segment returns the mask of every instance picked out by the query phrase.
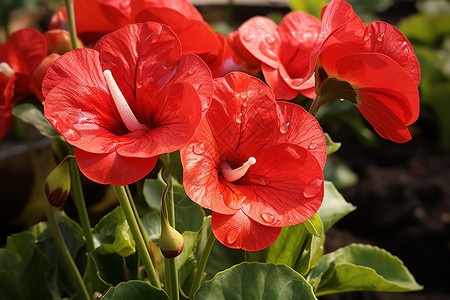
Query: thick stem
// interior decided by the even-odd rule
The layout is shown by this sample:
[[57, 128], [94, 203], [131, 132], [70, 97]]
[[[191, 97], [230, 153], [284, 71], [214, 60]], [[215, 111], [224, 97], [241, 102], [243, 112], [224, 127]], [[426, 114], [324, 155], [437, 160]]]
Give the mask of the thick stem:
[[72, 49], [77, 49], [78, 47], [78, 42], [77, 37], [75, 20], [74, 11], [74, 0], [65, 0], [65, 3], [67, 14], [68, 25], [70, 34]]
[[[71, 195], [76, 207], [79, 217], [81, 226], [83, 230], [85, 236], [86, 242], [86, 247], [89, 253], [95, 249], [91, 226], [87, 210], [85, 203], [79, 171], [78, 166], [76, 160], [72, 159], [70, 161], [71, 192]], [[69, 149], [69, 153], [74, 154], [73, 147], [68, 145]]]
[[157, 288], [161, 288], [156, 272], [152, 263], [148, 249], [140, 231], [136, 218], [129, 200], [125, 188], [122, 186], [114, 186], [115, 191], [119, 202], [129, 226], [137, 247], [139, 256], [143, 263], [148, 277], [151, 284]]
[[196, 273], [193, 281], [192, 284], [189, 296], [190, 297], [188, 298], [192, 300], [195, 293], [199, 288], [201, 283], [201, 278], [202, 280], [204, 270], [206, 265], [212, 248], [215, 241], [215, 237], [212, 231], [212, 229], [208, 236], [208, 239], [197, 267]]
[[49, 230], [54, 241], [59, 255], [66, 273], [73, 287], [80, 299], [90, 300], [91, 298], [85, 285], [81, 275], [75, 263], [72, 258], [64, 240], [55, 217], [53, 207], [52, 208], [48, 202], [46, 208], [47, 222]]

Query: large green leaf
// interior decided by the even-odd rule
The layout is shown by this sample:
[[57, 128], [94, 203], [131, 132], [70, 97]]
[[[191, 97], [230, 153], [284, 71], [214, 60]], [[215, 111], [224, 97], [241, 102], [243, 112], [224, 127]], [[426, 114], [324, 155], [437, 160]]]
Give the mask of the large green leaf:
[[441, 41], [442, 37], [450, 34], [450, 15], [448, 14], [433, 15], [427, 14], [417, 14], [409, 16], [401, 21], [398, 27], [401, 32], [409, 39], [414, 42], [418, 42], [424, 44], [431, 45], [435, 45]]
[[302, 276], [290, 268], [284, 265], [253, 263], [243, 263], [219, 273], [210, 281], [204, 283], [200, 288], [195, 295], [196, 300], [210, 299], [219, 300], [226, 300], [230, 299], [237, 300], [254, 300], [298, 299], [307, 300], [316, 298], [313, 293], [312, 288]]
[[395, 292], [416, 291], [422, 289], [404, 265], [401, 260], [381, 248], [365, 245], [353, 244], [323, 256], [309, 274], [308, 280], [313, 287], [317, 296], [335, 293], [366, 290], [375, 291], [386, 291]]
[[332, 182], [325, 181], [324, 186], [325, 192], [323, 201], [321, 206], [318, 211], [318, 215], [319, 215], [323, 223], [324, 229], [326, 231], [334, 225], [338, 221], [346, 215], [356, 209], [351, 203], [347, 202], [337, 190]]
[[322, 7], [323, 7], [328, 4], [329, 0], [289, 0], [289, 5], [293, 11], [302, 11], [310, 14], [318, 18], [320, 18], [321, 14]]
[[146, 300], [150, 299], [155, 300], [169, 300], [168, 296], [163, 290], [157, 289], [149, 284], [142, 281], [136, 281], [132, 280], [130, 281], [121, 283], [115, 287], [111, 287], [105, 295], [100, 299], [109, 300], [127, 300], [131, 299], [136, 300]]
[[14, 107], [13, 112], [14, 116], [15, 116], [23, 121], [32, 125], [43, 135], [52, 138], [61, 137], [58, 133], [47, 120], [44, 116], [42, 112], [35, 106], [29, 103], [24, 103]]

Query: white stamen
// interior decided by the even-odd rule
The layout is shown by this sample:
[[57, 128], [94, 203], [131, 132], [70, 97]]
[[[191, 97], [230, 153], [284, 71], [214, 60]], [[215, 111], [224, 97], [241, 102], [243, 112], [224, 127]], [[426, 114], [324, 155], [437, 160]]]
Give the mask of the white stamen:
[[220, 164], [220, 168], [222, 173], [224, 177], [227, 181], [232, 182], [237, 180], [243, 177], [246, 173], [250, 166], [255, 164], [256, 163], [256, 159], [254, 157], [250, 157], [247, 162], [244, 163], [241, 167], [234, 169], [233, 170], [227, 162], [223, 162]]
[[122, 120], [127, 128], [130, 132], [141, 130], [149, 130], [149, 128], [144, 124], [139, 123], [139, 122], [133, 113], [131, 109], [123, 95], [114, 79], [110, 70], [105, 70], [103, 73], [107, 83], [109, 89], [115, 104], [117, 108]]
[[1, 62], [0, 65], [0, 72], [4, 74], [6, 77], [11, 78], [11, 77], [14, 73], [14, 70], [10, 67], [8, 63], [4, 62]]

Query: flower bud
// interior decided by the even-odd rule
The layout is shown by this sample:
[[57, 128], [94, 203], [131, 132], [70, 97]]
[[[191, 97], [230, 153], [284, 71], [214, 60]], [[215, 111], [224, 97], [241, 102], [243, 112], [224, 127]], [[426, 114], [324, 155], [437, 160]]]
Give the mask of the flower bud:
[[[61, 29], [53, 29], [44, 33], [44, 36], [47, 42], [48, 55], [54, 53], [60, 54], [61, 55], [67, 52], [72, 50], [71, 40], [69, 31]], [[78, 47], [84, 47], [82, 42], [78, 37], [77, 41], [78, 43]]]
[[65, 201], [70, 191], [70, 174], [69, 161], [68, 159], [64, 159], [48, 176], [45, 183], [45, 192], [50, 204], [56, 207], [60, 207]]
[[168, 222], [161, 222], [162, 228], [161, 227], [160, 248], [162, 253], [165, 257], [169, 258], [173, 258], [177, 256], [182, 252], [184, 245], [184, 238], [177, 230], [170, 226]]
[[60, 55], [55, 53], [53, 53], [44, 58], [43, 60], [36, 68], [32, 73], [31, 75], [30, 82], [31, 89], [35, 95], [39, 100], [43, 102], [45, 100], [43, 95], [42, 92], [42, 85], [43, 79], [49, 67], [53, 61], [54, 61], [61, 56]]

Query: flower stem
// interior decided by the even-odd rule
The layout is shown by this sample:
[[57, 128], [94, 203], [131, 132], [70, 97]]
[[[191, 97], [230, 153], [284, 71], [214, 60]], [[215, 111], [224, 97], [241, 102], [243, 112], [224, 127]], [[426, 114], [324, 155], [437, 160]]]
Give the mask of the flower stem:
[[138, 250], [139, 256], [143, 263], [148, 277], [151, 284], [157, 288], [161, 288], [158, 278], [150, 257], [148, 249], [140, 231], [137, 221], [125, 189], [123, 186], [114, 186], [115, 191], [119, 202], [129, 226], [133, 237], [136, 243]]
[[192, 284], [189, 296], [189, 299], [193, 299], [194, 293], [199, 289], [204, 270], [206, 265], [212, 248], [215, 241], [215, 237], [212, 231], [212, 229], [208, 235], [208, 239], [197, 267], [196, 273]]
[[[173, 190], [172, 175], [170, 171], [170, 154], [166, 154], [163, 160], [162, 176], [167, 186], [162, 197], [161, 206], [161, 217], [163, 220], [163, 213], [170, 224], [175, 229], [175, 220], [174, 205]], [[171, 299], [179, 300], [179, 288], [177, 268], [176, 262], [175, 258], [168, 258], [164, 257], [165, 268], [166, 278], [166, 285], [169, 284], [167, 290]], [[170, 288], [170, 292], [168, 291]]]
[[79, 299], [90, 300], [90, 296], [79, 271], [69, 252], [62, 235], [55, 217], [54, 210], [47, 201], [46, 206], [46, 211], [48, 227], [56, 246], [56, 247], [64, 268], [69, 279], [79, 298]]
[[[70, 163], [71, 190], [71, 195], [76, 207], [79, 217], [81, 226], [83, 230], [85, 236], [86, 242], [86, 247], [89, 253], [95, 249], [91, 226], [87, 210], [85, 203], [78, 166], [76, 160], [71, 159], [69, 163]], [[73, 148], [69, 145], [69, 153], [73, 155]]]
[[72, 47], [72, 49], [77, 49], [78, 47], [78, 43], [76, 29], [75, 21], [74, 8], [74, 0], [65, 0], [65, 5], [66, 7], [68, 24], [70, 35]]
[[138, 211], [134, 202], [133, 199], [131, 192], [128, 185], [125, 187], [128, 198], [130, 200], [130, 204], [131, 206], [140, 231], [143, 239], [144, 239], [149, 254], [156, 272], [157, 274], [156, 267], [156, 260], [153, 254], [153, 252], [150, 245], [150, 241], [146, 233], [143, 225], [140, 218]]

